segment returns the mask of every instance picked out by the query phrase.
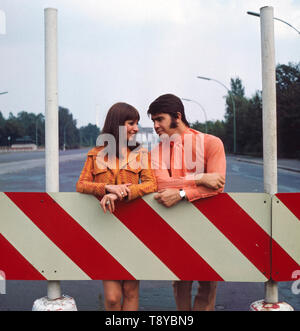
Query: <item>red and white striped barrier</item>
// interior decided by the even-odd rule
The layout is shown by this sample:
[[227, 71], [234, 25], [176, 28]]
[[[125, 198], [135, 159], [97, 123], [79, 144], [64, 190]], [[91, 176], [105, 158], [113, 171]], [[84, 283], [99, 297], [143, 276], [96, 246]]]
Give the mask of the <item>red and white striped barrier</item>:
[[[183, 202], [169, 209], [157, 203], [152, 194], [130, 203], [119, 203], [114, 214], [104, 214], [97, 199], [93, 196], [75, 193], [0, 193], [0, 208], [1, 212], [0, 229], [0, 269], [4, 271], [7, 279], [36, 280], [40, 279], [55, 280], [114, 279], [163, 280], [207, 280], [264, 282], [270, 278], [271, 216], [271, 198], [268, 194], [252, 193], [224, 193], [214, 197], [200, 200], [193, 203]], [[279, 253], [284, 254], [283, 249], [278, 246]]]
[[297, 270], [300, 271], [300, 193], [279, 193], [274, 196], [272, 200], [272, 278], [276, 281], [292, 281], [296, 279], [293, 276]]

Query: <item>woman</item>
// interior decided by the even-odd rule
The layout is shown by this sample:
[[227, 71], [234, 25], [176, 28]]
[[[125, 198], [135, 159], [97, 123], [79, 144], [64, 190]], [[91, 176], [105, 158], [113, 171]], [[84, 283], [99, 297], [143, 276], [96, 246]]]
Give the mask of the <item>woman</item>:
[[[120, 200], [130, 201], [149, 193], [156, 191], [156, 181], [151, 169], [147, 151], [141, 148], [135, 141], [135, 136], [138, 131], [139, 112], [132, 106], [125, 103], [117, 103], [110, 108], [106, 117], [103, 129], [99, 138], [113, 137], [116, 145], [107, 143], [101, 147], [96, 147], [89, 151], [87, 159], [76, 186], [78, 192], [96, 195], [101, 198], [100, 204], [105, 213], [107, 209], [112, 213], [116, 209], [115, 201]], [[138, 310], [139, 292], [139, 281], [135, 280], [103, 280], [105, 303], [105, 310]], [[104, 156], [104, 151], [113, 152], [114, 155]], [[121, 141], [120, 132], [125, 138], [125, 144]], [[123, 125], [123, 131], [118, 128]], [[145, 168], [145, 158], [148, 165]]]

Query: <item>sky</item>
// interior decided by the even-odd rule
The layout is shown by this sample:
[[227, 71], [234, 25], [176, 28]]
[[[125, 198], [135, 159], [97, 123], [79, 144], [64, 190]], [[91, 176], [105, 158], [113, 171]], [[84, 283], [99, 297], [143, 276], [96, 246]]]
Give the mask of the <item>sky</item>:
[[[204, 108], [208, 120], [224, 120], [226, 89], [215, 82], [197, 79], [196, 76], [206, 76], [218, 80], [230, 88], [230, 79], [238, 77], [242, 80], [247, 98], [251, 97], [257, 90], [261, 90], [260, 18], [248, 15], [247, 11], [259, 12], [262, 6], [273, 6], [274, 16], [284, 20], [300, 30], [300, 0], [134, 0], [0, 0], [0, 92], [9, 91], [0, 97], [0, 110], [6, 119], [11, 111], [15, 115], [22, 110], [38, 114], [45, 112], [44, 53], [44, 8], [56, 8], [58, 12], [58, 93], [59, 105], [70, 110], [77, 121], [78, 127], [92, 123], [101, 126], [108, 110], [113, 104], [120, 101], [130, 103], [140, 111], [142, 126], [153, 126], [147, 115], [148, 105], [161, 94], [172, 93], [182, 98], [192, 99], [197, 102], [184, 102], [187, 118], [191, 122], [197, 121], [204, 122]], [[285, 64], [300, 61], [300, 35], [288, 26], [274, 20], [276, 63]]]

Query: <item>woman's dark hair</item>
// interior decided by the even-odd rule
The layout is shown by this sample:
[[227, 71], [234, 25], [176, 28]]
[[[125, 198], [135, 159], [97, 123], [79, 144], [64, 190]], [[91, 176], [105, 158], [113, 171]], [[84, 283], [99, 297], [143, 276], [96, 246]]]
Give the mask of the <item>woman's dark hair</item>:
[[[166, 94], [160, 96], [150, 104], [147, 114], [150, 115], [155, 115], [161, 113], [165, 113], [169, 114], [172, 118], [177, 120], [178, 116], [177, 112], [181, 113], [181, 118], [184, 124], [189, 127], [189, 124], [185, 116], [185, 113], [183, 104], [180, 98], [172, 94]], [[172, 122], [174, 126], [175, 121], [172, 121]], [[176, 123], [175, 126], [176, 128]]]
[[[120, 102], [113, 105], [109, 110], [106, 116], [105, 122], [102, 130], [100, 134], [109, 134], [113, 135], [116, 141], [116, 155], [119, 159], [119, 126], [124, 126], [126, 120], [140, 121], [140, 116], [137, 110], [132, 106], [126, 103]], [[132, 150], [141, 145], [137, 141], [136, 144], [128, 146], [129, 149]]]

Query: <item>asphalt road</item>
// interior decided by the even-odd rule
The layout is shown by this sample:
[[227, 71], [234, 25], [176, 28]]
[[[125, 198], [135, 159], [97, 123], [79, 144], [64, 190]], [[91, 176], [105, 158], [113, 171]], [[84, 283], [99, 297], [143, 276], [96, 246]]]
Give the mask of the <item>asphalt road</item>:
[[[39, 152], [25, 153], [6, 153], [0, 154], [0, 191], [11, 191], [15, 192], [30, 191], [45, 191], [44, 152]], [[264, 283], [253, 283], [219, 282], [218, 289], [216, 310], [249, 310], [250, 303], [264, 298]], [[237, 161], [236, 157], [227, 156], [227, 165], [226, 192], [263, 192], [263, 167], [258, 164]], [[47, 287], [47, 282], [41, 281], [6, 281], [6, 295], [0, 295], [0, 310], [31, 310], [34, 300], [46, 295]], [[74, 297], [79, 310], [103, 310], [102, 286], [100, 281], [62, 281], [62, 287], [63, 293]], [[172, 292], [171, 281], [142, 281], [140, 292], [140, 310], [176, 310]], [[60, 191], [69, 192], [75, 191], [76, 182], [84, 163], [87, 150], [65, 151], [60, 153]], [[300, 192], [300, 173], [278, 169], [278, 192]], [[300, 310], [300, 295], [293, 294], [291, 290], [292, 282], [281, 282], [279, 286], [279, 300], [287, 302], [293, 306], [295, 310]], [[194, 282], [193, 292], [196, 288]], [[292, 166], [295, 168], [295, 161]]]

